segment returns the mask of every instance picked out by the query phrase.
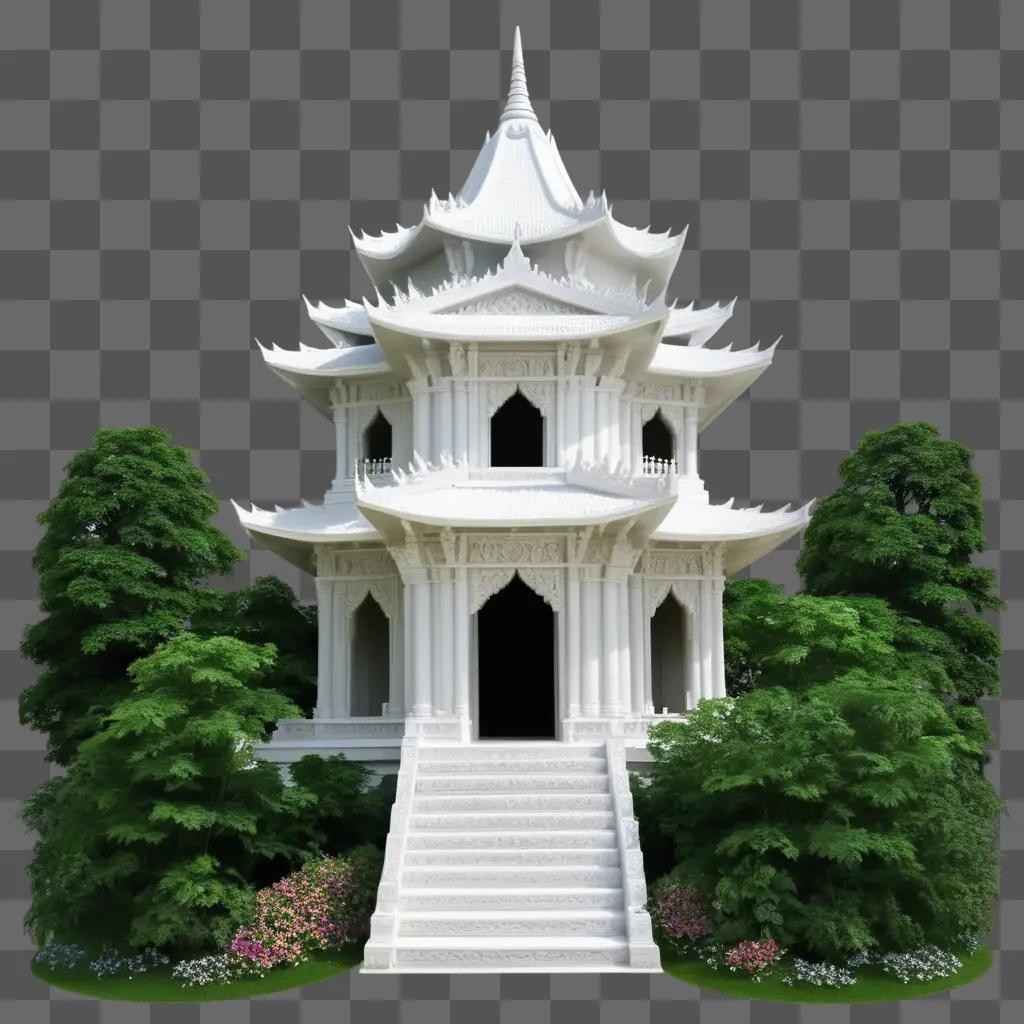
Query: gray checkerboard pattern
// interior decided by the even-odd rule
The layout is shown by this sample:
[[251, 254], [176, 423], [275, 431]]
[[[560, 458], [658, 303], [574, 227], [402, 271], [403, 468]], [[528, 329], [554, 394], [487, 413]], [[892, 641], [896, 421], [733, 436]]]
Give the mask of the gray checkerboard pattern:
[[[562, 1021], [697, 1022], [988, 1022], [1024, 1020], [1024, 557], [1024, 4], [1017, 0], [509, 0], [24, 0], [0, 2], [0, 649], [0, 995], [0, 1019], [17, 1024], [119, 1024]], [[1009, 805], [1003, 832], [1003, 896], [993, 937], [999, 963], [987, 977], [946, 997], [871, 1007], [798, 1007], [721, 998], [658, 976], [348, 976], [272, 999], [188, 1007], [101, 1003], [50, 990], [29, 975], [30, 944], [21, 931], [31, 839], [14, 816], [20, 797], [48, 775], [40, 739], [17, 725], [16, 696], [33, 675], [16, 654], [21, 628], [39, 613], [30, 553], [40, 533], [32, 518], [54, 493], [66, 461], [99, 427], [157, 423], [197, 452], [223, 505], [218, 524], [244, 546], [226, 499], [291, 502], [323, 493], [332, 469], [332, 431], [263, 366], [251, 338], [287, 345], [319, 339], [301, 311], [300, 293], [328, 300], [363, 294], [367, 281], [351, 251], [347, 225], [374, 231], [416, 221], [429, 189], [456, 190], [500, 108], [514, 24], [522, 24], [531, 94], [581, 190], [605, 188], [621, 221], [691, 230], [670, 293], [707, 300], [739, 296], [736, 316], [719, 337], [738, 344], [784, 336], [771, 371], [703, 436], [703, 469], [713, 496], [772, 501], [803, 500], [833, 488], [838, 463], [865, 430], [923, 417], [976, 450], [988, 515], [988, 564], [1001, 572], [1006, 697], [989, 708], [1000, 745], [990, 768]], [[312, 597], [309, 581], [257, 548], [238, 577], [275, 572]], [[794, 544], [758, 563], [757, 573], [794, 584]]]

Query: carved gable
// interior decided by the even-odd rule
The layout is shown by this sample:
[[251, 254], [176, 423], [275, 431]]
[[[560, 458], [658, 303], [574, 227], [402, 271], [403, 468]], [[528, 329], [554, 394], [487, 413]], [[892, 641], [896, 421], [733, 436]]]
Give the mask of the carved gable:
[[558, 301], [525, 288], [508, 288], [482, 297], [463, 304], [437, 311], [446, 314], [481, 314], [504, 315], [558, 314], [585, 314], [591, 311], [578, 306]]

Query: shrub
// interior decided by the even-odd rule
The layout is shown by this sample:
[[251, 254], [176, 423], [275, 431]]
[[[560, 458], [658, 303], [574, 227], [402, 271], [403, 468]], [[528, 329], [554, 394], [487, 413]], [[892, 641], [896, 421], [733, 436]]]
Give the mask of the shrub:
[[725, 961], [730, 970], [743, 970], [752, 976], [752, 980], [759, 981], [763, 973], [777, 963], [784, 953], [775, 940], [745, 940], [726, 950]]
[[217, 984], [229, 984], [233, 981], [243, 977], [262, 976], [262, 970], [250, 960], [242, 956], [231, 953], [222, 953], [181, 961], [175, 965], [171, 973], [172, 978], [182, 981], [182, 987], [200, 987]]
[[691, 943], [709, 934], [711, 930], [704, 901], [695, 890], [670, 875], [658, 880], [652, 888], [649, 904], [649, 908], [656, 938], [677, 953], [683, 953]]
[[381, 853], [372, 847], [355, 848], [344, 858], [320, 858], [310, 861], [298, 871], [256, 894], [252, 922], [239, 930], [228, 950], [264, 969], [279, 965], [300, 963], [317, 951], [358, 942], [367, 936], [381, 863]]

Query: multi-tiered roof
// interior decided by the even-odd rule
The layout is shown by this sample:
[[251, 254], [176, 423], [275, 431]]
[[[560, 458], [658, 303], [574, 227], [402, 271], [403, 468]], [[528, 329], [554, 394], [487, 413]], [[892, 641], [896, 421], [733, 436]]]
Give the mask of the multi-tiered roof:
[[[443, 200], [432, 194], [417, 225], [374, 236], [352, 234], [354, 247], [376, 290], [375, 299], [336, 307], [305, 301], [309, 315], [331, 343], [330, 347], [261, 348], [267, 365], [324, 415], [331, 417], [331, 389], [339, 383], [378, 382], [401, 385], [438, 368], [455, 373], [444, 353], [453, 342], [474, 343], [482, 350], [551, 351], [555, 343], [576, 342], [575, 358], [588, 374], [609, 374], [639, 386], [686, 383], [702, 389], [698, 426], [704, 428], [769, 366], [775, 347], [711, 348], [706, 345], [732, 314], [733, 303], [678, 308], [666, 300], [666, 289], [687, 234], [654, 233], [618, 223], [604, 195], [580, 198], [566, 170], [551, 132], [542, 130], [527, 91], [520, 36], [516, 30], [510, 90], [496, 132], [489, 133], [461, 190]], [[310, 569], [312, 544], [387, 541], [402, 522], [462, 526], [578, 525], [640, 518], [650, 540], [668, 543], [722, 542], [726, 572], [738, 571], [807, 524], [809, 509], [767, 511], [709, 504], [704, 490], [678, 492], [673, 478], [664, 480], [659, 491], [628, 466], [587, 466], [577, 463], [550, 474], [512, 475], [502, 484], [500, 471], [419, 461], [385, 485], [360, 484], [348, 499], [290, 509], [236, 509], [246, 531], [299, 566]]]

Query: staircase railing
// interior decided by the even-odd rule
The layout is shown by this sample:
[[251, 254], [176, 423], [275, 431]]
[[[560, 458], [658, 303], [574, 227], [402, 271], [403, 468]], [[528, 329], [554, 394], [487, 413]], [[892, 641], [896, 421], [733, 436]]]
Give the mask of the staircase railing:
[[364, 949], [363, 968], [367, 970], [386, 970], [395, 969], [400, 907], [400, 879], [407, 841], [411, 811], [415, 790], [421, 740], [419, 736], [403, 737], [400, 763], [386, 844], [382, 873], [378, 888], [376, 905], [370, 923], [370, 934]]

